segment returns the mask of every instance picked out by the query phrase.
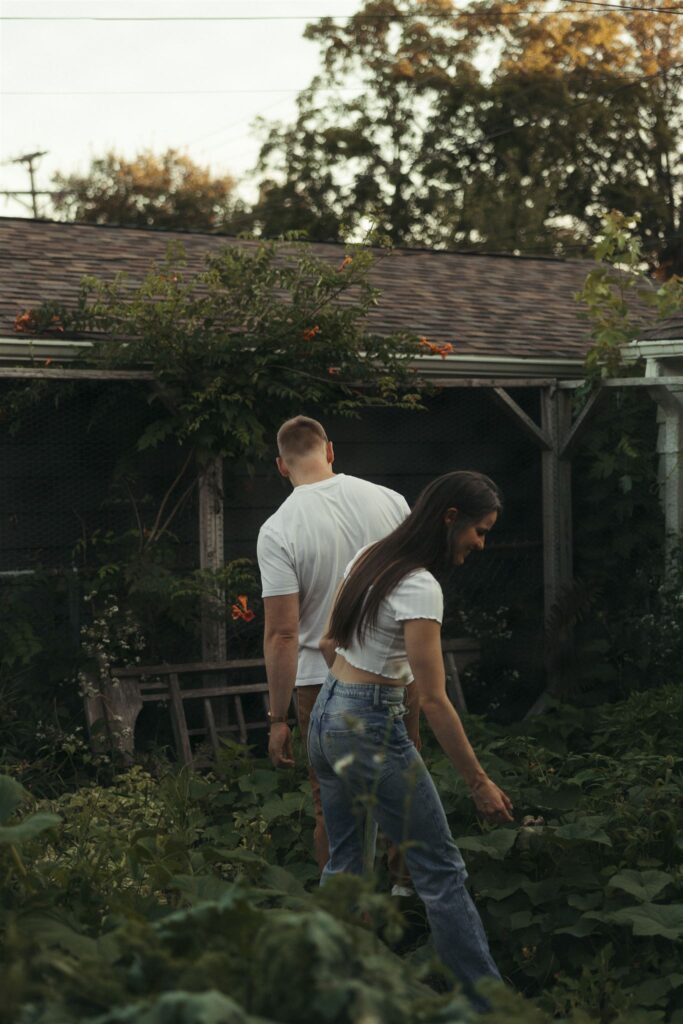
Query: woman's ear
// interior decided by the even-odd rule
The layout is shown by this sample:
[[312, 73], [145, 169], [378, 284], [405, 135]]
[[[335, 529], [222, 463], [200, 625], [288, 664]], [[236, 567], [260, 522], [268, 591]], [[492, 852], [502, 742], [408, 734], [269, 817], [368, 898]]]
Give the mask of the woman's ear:
[[446, 511], [444, 517], [444, 521], [447, 526], [451, 526], [456, 520], [459, 514], [459, 510], [455, 507], [449, 507]]

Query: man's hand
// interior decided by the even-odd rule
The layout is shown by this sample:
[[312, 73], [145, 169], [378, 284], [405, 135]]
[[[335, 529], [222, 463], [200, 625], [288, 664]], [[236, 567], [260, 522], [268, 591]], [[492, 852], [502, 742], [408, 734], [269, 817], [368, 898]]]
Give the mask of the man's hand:
[[478, 812], [487, 820], [494, 823], [513, 822], [512, 812], [513, 808], [510, 799], [492, 780], [487, 777], [476, 784], [471, 791], [474, 802]]
[[289, 726], [285, 723], [277, 723], [270, 726], [268, 753], [273, 766], [277, 768], [286, 767], [293, 767], [295, 763], [293, 755], [291, 731]]

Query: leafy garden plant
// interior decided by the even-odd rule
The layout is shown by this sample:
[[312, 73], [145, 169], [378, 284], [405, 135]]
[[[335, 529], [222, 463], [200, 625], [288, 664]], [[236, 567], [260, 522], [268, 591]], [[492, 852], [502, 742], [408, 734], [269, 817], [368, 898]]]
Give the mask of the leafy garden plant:
[[150, 369], [159, 385], [153, 405], [156, 413], [137, 443], [140, 449], [152, 447], [171, 436], [194, 451], [201, 465], [212, 455], [252, 463], [267, 453], [274, 430], [286, 417], [303, 408], [324, 408], [328, 414], [352, 414], [369, 405], [418, 406], [420, 386], [410, 364], [420, 349], [417, 339], [405, 333], [379, 337], [368, 329], [368, 317], [379, 296], [368, 277], [374, 257], [365, 249], [350, 250], [343, 259], [322, 257], [300, 242], [279, 243], [241, 241], [210, 255], [202, 272], [189, 272], [182, 246], [170, 245], [164, 263], [149, 270], [142, 283], [132, 286], [123, 275], [109, 283], [86, 277], [75, 309], [44, 307], [32, 314], [36, 324], [50, 330], [56, 315], [66, 331], [87, 331], [95, 340], [92, 357], [101, 366]]
[[[474, 1024], [475, 1017], [461, 994], [438, 994], [433, 984], [438, 972], [414, 907], [412, 932], [395, 946], [406, 919], [368, 880], [344, 878], [320, 890], [311, 853], [312, 807], [304, 770], [278, 774], [229, 742], [213, 776], [165, 771], [156, 777], [137, 765], [106, 788], [92, 785], [41, 804], [19, 818], [19, 804], [28, 798], [12, 780], [0, 779], [1, 840], [0, 864], [6, 883], [0, 896], [2, 1024], [202, 1023], [355, 1024], [362, 1019], [388, 1024]], [[472, 886], [508, 988], [492, 992], [491, 1024], [650, 1024], [679, 1023], [683, 1014], [683, 979], [680, 964], [683, 918], [683, 767], [678, 733], [683, 703], [680, 687], [668, 686], [589, 711], [558, 705], [543, 718], [503, 729], [474, 718], [467, 723], [482, 760], [513, 795], [517, 814], [514, 825], [497, 828], [476, 821], [468, 795], [441, 754], [426, 752], [456, 839], [466, 857]]]
[[[612, 388], [592, 419], [573, 461], [575, 588], [565, 603], [565, 616], [575, 626], [574, 662], [569, 668], [565, 696], [580, 697], [584, 692], [593, 701], [666, 682], [679, 676], [683, 648], [679, 629], [665, 627], [678, 619], [680, 577], [670, 565], [669, 581], [665, 581], [664, 528], [658, 481], [656, 405], [642, 388]], [[642, 372], [642, 364], [625, 360], [626, 346], [638, 337], [642, 325], [683, 310], [683, 281], [675, 275], [661, 285], [644, 273], [647, 266], [635, 219], [613, 212], [606, 217], [595, 248], [596, 265], [577, 298], [585, 307], [595, 341], [586, 359], [586, 383], [577, 394], [577, 413], [593, 389], [610, 376], [628, 377]]]

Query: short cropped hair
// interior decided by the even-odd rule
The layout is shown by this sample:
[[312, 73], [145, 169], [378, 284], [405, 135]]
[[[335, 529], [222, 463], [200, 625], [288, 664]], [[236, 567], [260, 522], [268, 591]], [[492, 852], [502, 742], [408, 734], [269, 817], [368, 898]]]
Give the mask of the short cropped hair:
[[319, 422], [309, 417], [301, 415], [293, 418], [282, 424], [277, 433], [277, 443], [280, 456], [284, 458], [295, 458], [305, 456], [322, 443], [326, 443], [328, 439], [324, 429]]

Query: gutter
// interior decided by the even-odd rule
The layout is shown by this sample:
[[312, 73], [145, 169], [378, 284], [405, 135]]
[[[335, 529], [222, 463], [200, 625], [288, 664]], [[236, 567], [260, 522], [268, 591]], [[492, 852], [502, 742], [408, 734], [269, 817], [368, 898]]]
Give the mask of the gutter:
[[631, 362], [641, 358], [654, 358], [659, 359], [674, 358], [683, 359], [683, 338], [676, 340], [639, 340], [631, 342], [623, 346], [622, 350], [625, 360]]
[[422, 355], [410, 364], [426, 380], [475, 377], [518, 378], [534, 378], [581, 378], [585, 377], [584, 360], [580, 358], [534, 357], [536, 358], [451, 354], [444, 358], [430, 355]]
[[[426, 380], [457, 378], [505, 377], [516, 378], [583, 378], [584, 371], [582, 358], [534, 357], [517, 357], [467, 354], [451, 354], [443, 358], [437, 355], [421, 355], [411, 362], [411, 366]], [[4, 362], [16, 365], [40, 363], [46, 359], [68, 361], [84, 355], [93, 347], [92, 342], [55, 339], [19, 339], [0, 336], [0, 365]]]
[[74, 341], [43, 339], [33, 339], [19, 340], [0, 336], [0, 363], [10, 360], [12, 364], [32, 363], [37, 360], [52, 359], [67, 360], [77, 358], [83, 355], [92, 348], [92, 343], [85, 341]]

